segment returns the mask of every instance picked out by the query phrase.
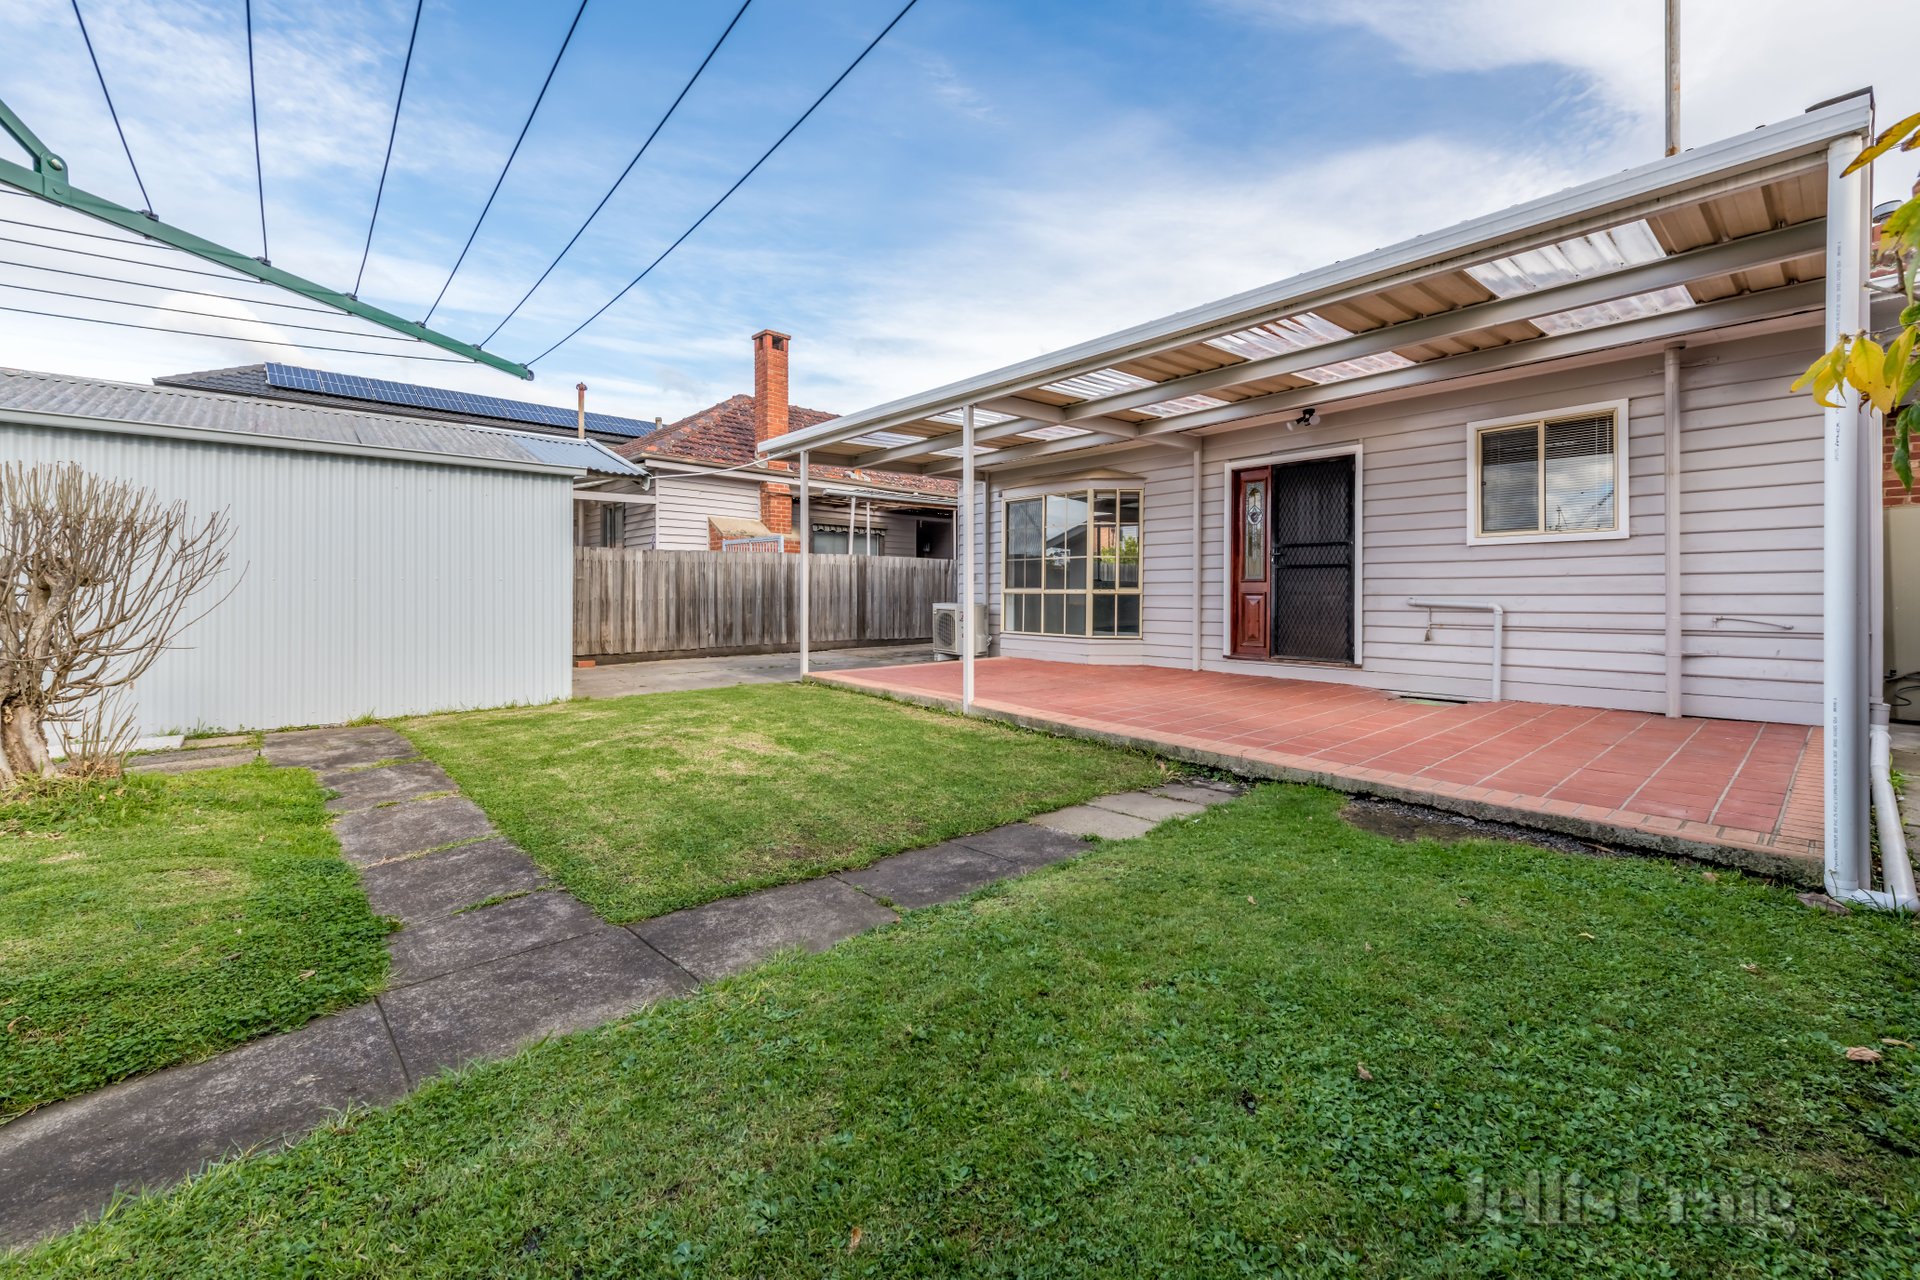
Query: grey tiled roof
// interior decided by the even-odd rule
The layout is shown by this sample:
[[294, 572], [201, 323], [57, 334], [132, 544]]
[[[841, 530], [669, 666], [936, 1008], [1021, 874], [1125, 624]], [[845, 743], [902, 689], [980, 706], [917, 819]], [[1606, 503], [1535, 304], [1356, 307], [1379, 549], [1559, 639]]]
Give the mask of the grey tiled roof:
[[580, 474], [639, 476], [645, 472], [597, 442], [545, 434], [256, 399], [163, 386], [145, 386], [0, 367], [0, 419], [12, 411], [357, 446], [371, 452], [406, 451], [474, 461], [569, 468]]

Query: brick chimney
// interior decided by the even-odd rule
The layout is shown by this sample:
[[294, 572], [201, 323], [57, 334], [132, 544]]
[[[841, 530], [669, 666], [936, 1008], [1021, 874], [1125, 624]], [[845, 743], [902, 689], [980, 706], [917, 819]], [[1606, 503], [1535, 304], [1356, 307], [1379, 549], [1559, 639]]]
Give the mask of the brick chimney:
[[753, 335], [754, 365], [754, 432], [756, 444], [789, 431], [789, 357], [790, 335], [769, 330], [762, 330]]

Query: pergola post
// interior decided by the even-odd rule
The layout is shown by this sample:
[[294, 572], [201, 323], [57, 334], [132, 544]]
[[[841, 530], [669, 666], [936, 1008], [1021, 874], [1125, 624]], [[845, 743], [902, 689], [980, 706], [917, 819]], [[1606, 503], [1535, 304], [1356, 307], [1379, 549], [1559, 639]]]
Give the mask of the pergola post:
[[975, 506], [976, 477], [974, 452], [975, 424], [974, 406], [969, 402], [962, 410], [962, 471], [958, 508], [964, 515], [964, 539], [961, 572], [964, 589], [962, 593], [960, 627], [962, 654], [962, 713], [971, 716], [975, 690], [975, 645], [973, 605], [975, 588], [976, 536], [979, 519]]
[[798, 616], [800, 675], [803, 680], [808, 677], [810, 670], [810, 478], [809, 451], [803, 449], [798, 452], [798, 465], [800, 493], [799, 504], [799, 563]]

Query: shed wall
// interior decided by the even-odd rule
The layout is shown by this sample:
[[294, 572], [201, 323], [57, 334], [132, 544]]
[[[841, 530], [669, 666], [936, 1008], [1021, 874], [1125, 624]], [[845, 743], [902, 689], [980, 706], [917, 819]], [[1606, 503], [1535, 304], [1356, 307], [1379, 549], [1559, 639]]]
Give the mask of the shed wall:
[[500, 470], [0, 423], [0, 457], [31, 462], [73, 461], [96, 473], [136, 481], [201, 516], [226, 507], [236, 530], [227, 571], [212, 593], [232, 592], [144, 676], [134, 691], [144, 733], [336, 723], [369, 714], [409, 714], [564, 698], [570, 691], [571, 481], [565, 474]]

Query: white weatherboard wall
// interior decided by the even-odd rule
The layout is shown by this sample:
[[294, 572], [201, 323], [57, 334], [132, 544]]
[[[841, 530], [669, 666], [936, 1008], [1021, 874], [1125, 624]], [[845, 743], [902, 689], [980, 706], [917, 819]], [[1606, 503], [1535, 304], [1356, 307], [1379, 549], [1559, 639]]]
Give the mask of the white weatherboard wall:
[[0, 422], [0, 457], [31, 462], [71, 461], [99, 474], [136, 481], [201, 516], [226, 507], [236, 530], [227, 572], [215, 595], [237, 579], [231, 595], [180, 639], [181, 649], [163, 656], [134, 689], [143, 732], [333, 724], [367, 714], [391, 715], [554, 700], [570, 693], [572, 479], [563, 473], [490, 469]]
[[761, 515], [758, 477], [688, 475], [661, 469], [656, 471], [654, 550], [710, 550], [709, 516], [719, 516], [758, 521]]
[[[1485, 614], [1436, 612], [1430, 639], [1427, 612], [1407, 605], [1410, 596], [1441, 596], [1491, 601], [1506, 607], [1505, 696], [1512, 699], [1647, 711], [1663, 710], [1665, 500], [1662, 359], [1656, 354], [1350, 408], [1330, 407], [1313, 430], [1266, 426], [1204, 437], [1202, 655], [1206, 670], [1354, 683], [1404, 693], [1476, 699], [1488, 695], [1491, 627]], [[1818, 332], [1805, 330], [1698, 345], [1682, 353], [1682, 601], [1685, 638], [1681, 709], [1688, 715], [1816, 723], [1819, 715], [1821, 631], [1821, 416], [1810, 400], [1787, 389], [1817, 352]], [[1226, 463], [1357, 443], [1363, 447], [1362, 660], [1358, 668], [1224, 658], [1223, 531]], [[1616, 399], [1629, 401], [1630, 536], [1621, 540], [1466, 546], [1468, 423]], [[1134, 641], [998, 635], [999, 654], [1071, 661], [1187, 666], [1191, 652], [1191, 456], [1170, 448], [1116, 452], [1088, 465], [1141, 477], [1144, 483], [1143, 636]], [[996, 476], [988, 536], [993, 626], [998, 633], [1004, 493], [1042, 482]]]

